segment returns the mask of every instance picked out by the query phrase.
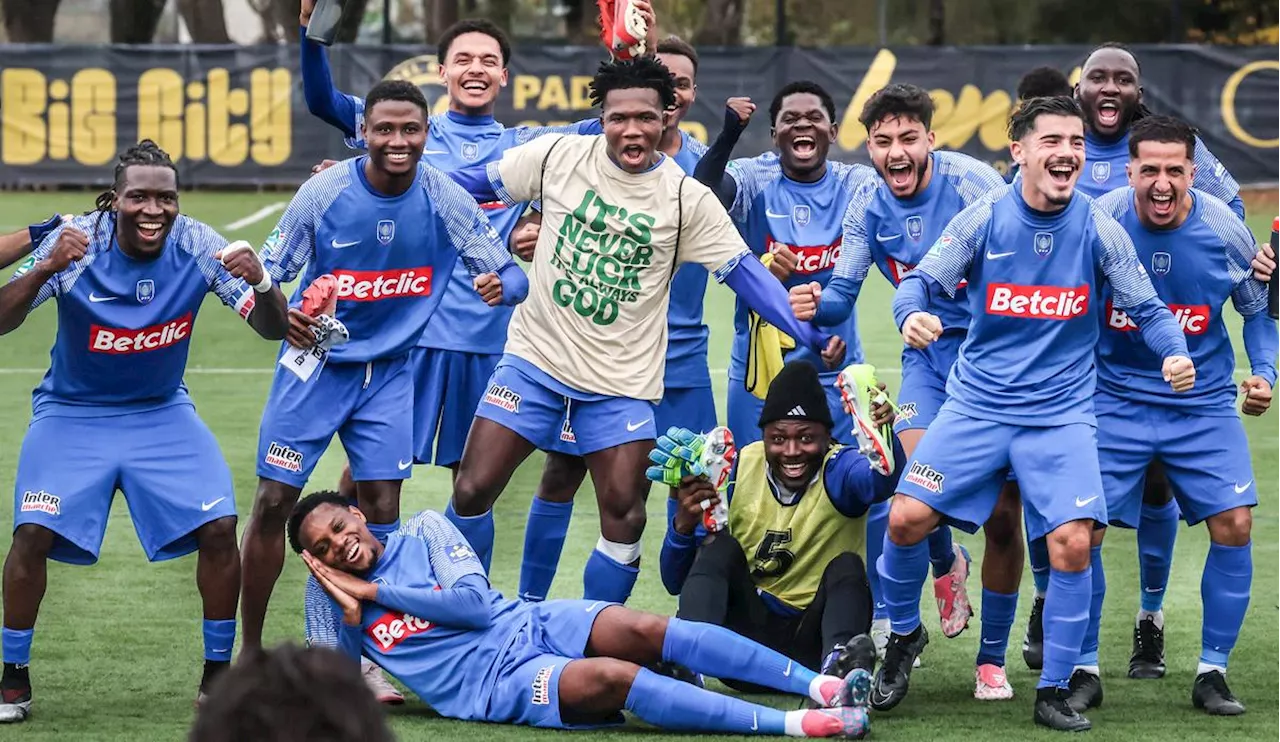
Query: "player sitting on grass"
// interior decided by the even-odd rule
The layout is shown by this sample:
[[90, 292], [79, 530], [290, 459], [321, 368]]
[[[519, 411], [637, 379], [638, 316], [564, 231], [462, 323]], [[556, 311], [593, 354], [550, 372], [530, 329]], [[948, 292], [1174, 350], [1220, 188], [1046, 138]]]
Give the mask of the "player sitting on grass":
[[[362, 512], [335, 492], [318, 492], [300, 500], [287, 524], [289, 541], [331, 598], [331, 614], [343, 652], [357, 660], [364, 652], [440, 714], [450, 718], [566, 729], [619, 723], [624, 709], [655, 725], [673, 730], [817, 737], [862, 737], [867, 729], [867, 674], [851, 674], [859, 683], [811, 672], [777, 653], [720, 627], [637, 612], [606, 601], [556, 600], [533, 602], [506, 599], [491, 587], [480, 562], [458, 530], [444, 516], [430, 510], [419, 513], [388, 538], [385, 546], [370, 532]], [[825, 708], [786, 712], [700, 689], [644, 668], [660, 661], [675, 662], [696, 672], [713, 673], [809, 698]]]
[[[816, 369], [806, 361], [788, 362], [770, 384], [759, 421], [763, 436], [717, 467], [692, 451], [709, 448], [690, 431], [677, 428], [661, 438], [652, 458], [664, 464], [650, 469], [651, 479], [679, 486], [667, 503], [671, 517], [659, 564], [666, 590], [680, 596], [678, 618], [721, 625], [772, 648], [810, 668], [845, 678], [853, 670], [873, 671], [876, 651], [870, 636], [873, 600], [865, 569], [865, 516], [871, 503], [892, 497], [899, 472], [884, 476], [873, 469], [855, 446], [842, 446], [830, 437], [834, 425]], [[891, 428], [894, 409], [879, 392], [870, 366], [856, 365], [847, 370], [863, 381], [861, 394], [847, 402], [852, 415], [864, 419], [897, 449], [893, 461], [906, 460]], [[718, 511], [723, 517], [703, 518]]]
[[235, 536], [236, 510], [231, 474], [214, 437], [198, 415], [183, 383], [193, 325], [208, 293], [213, 292], [264, 338], [280, 340], [287, 332], [286, 300], [251, 247], [243, 242], [231, 247], [213, 228], [179, 213], [178, 172], [170, 157], [149, 139], [120, 154], [111, 190], [99, 195], [95, 214], [75, 218], [46, 237], [26, 264], [0, 292], [0, 335], [13, 331], [44, 301], [56, 299], [58, 327], [49, 370], [33, 395], [32, 418], [18, 458], [13, 507], [15, 531], [4, 569], [3, 678], [0, 682], [0, 723], [23, 721], [29, 715], [32, 695], [28, 671], [34, 627], [47, 583], [47, 560], [88, 565], [97, 561], [115, 491], [122, 490], [146, 557], [157, 562], [199, 551], [196, 581], [203, 600], [205, 667], [200, 690], [231, 661], [240, 570]]

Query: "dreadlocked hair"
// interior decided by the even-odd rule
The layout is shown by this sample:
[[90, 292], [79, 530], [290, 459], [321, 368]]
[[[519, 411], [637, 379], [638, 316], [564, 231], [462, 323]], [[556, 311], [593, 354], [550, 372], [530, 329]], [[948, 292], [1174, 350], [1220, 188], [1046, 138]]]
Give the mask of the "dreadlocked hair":
[[[127, 168], [131, 166], [153, 166], [168, 167], [174, 171], [175, 183], [178, 179], [178, 170], [168, 154], [150, 139], [145, 139], [129, 147], [120, 154], [115, 168], [112, 187], [98, 196], [95, 201], [95, 211], [98, 215], [94, 228], [96, 233], [103, 217], [112, 212], [115, 198], [123, 184]], [[87, 215], [95, 212], [86, 212]]]
[[665, 65], [652, 56], [642, 56], [629, 60], [614, 60], [601, 63], [590, 85], [590, 92], [593, 105], [602, 107], [609, 92], [616, 90], [646, 88], [654, 90], [659, 95], [661, 108], [665, 110], [674, 106], [676, 101], [675, 79]]

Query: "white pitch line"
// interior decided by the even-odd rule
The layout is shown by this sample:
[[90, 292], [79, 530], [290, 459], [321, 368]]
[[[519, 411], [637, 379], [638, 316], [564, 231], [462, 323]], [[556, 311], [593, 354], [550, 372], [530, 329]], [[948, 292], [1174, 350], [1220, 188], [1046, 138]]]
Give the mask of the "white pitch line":
[[225, 225], [224, 229], [228, 231], [234, 231], [248, 226], [263, 220], [278, 212], [283, 211], [289, 202], [281, 201], [264, 207], [243, 218]]

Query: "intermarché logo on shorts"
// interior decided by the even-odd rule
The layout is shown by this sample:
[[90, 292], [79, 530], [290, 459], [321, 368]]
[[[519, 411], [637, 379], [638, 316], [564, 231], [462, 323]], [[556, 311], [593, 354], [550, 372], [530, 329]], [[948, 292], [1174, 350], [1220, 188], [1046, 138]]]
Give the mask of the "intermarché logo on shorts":
[[[651, 264], [654, 252], [650, 245], [655, 217], [644, 213], [630, 212], [625, 208], [608, 204], [593, 190], [588, 189], [577, 209], [563, 220], [551, 260], [552, 265], [564, 270], [567, 275], [557, 280], [552, 287], [553, 300], [561, 307], [569, 308], [598, 325], [611, 325], [618, 317], [621, 303], [634, 303], [641, 293], [640, 272]], [[611, 226], [620, 222], [626, 226], [619, 232]]]

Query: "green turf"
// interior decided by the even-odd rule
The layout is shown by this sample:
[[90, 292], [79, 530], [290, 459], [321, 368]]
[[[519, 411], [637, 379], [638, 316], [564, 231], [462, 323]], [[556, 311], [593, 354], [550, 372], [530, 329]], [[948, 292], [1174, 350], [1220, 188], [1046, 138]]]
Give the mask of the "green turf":
[[[200, 607], [194, 584], [194, 558], [149, 566], [132, 532], [123, 498], [117, 499], [100, 564], [91, 568], [53, 565], [33, 651], [32, 675], [36, 690], [35, 715], [29, 723], [2, 732], [6, 740], [172, 740], [182, 738], [190, 722], [201, 663]], [[1247, 420], [1262, 505], [1254, 511], [1255, 594], [1231, 668], [1231, 685], [1251, 711], [1238, 719], [1212, 719], [1190, 708], [1189, 693], [1199, 649], [1201, 566], [1208, 547], [1204, 529], [1182, 532], [1166, 606], [1169, 674], [1163, 681], [1128, 681], [1124, 676], [1138, 588], [1133, 534], [1117, 530], [1107, 541], [1109, 590], [1101, 644], [1106, 707], [1093, 713], [1093, 739], [1138, 740], [1203, 739], [1277, 739], [1277, 435], [1274, 414], [1263, 421]], [[1010, 654], [1010, 677], [1018, 697], [1007, 703], [979, 703], [971, 698], [978, 623], [956, 640], [934, 639], [913, 679], [911, 696], [898, 710], [874, 717], [876, 739], [1049, 739], [1029, 721], [1035, 675], [1023, 666], [1017, 648], [1030, 604], [1027, 574]], [[255, 337], [234, 314], [211, 299], [193, 338], [188, 382], [202, 416], [217, 435], [234, 472], [240, 513], [248, 513], [255, 485], [254, 464], [258, 423], [276, 347]], [[42, 308], [22, 329], [0, 340], [0, 481], [0, 491], [9, 492], [29, 411], [29, 393], [46, 366], [55, 323], [52, 308]], [[497, 507], [497, 544], [493, 582], [500, 590], [515, 592], [524, 518], [541, 464], [537, 455], [521, 469]], [[551, 738], [547, 732], [439, 720], [418, 702], [392, 712], [394, 730], [402, 740]], [[896, 386], [900, 341], [891, 324], [888, 285], [874, 278], [860, 302], [861, 331], [868, 360], [887, 369], [881, 376]], [[552, 597], [580, 597], [582, 566], [597, 536], [597, 508], [588, 491], [582, 493]], [[184, 194], [184, 211], [219, 228], [280, 200], [285, 194]], [[291, 556], [277, 589], [267, 628], [268, 640], [301, 639], [303, 565]], [[660, 497], [653, 497], [648, 506], [651, 522], [645, 541], [645, 568], [631, 601], [634, 607], [670, 614], [675, 608], [655, 574], [665, 506]], [[86, 208], [93, 194], [5, 194], [0, 205], [0, 224], [15, 228], [57, 210]], [[711, 360], [722, 410], [732, 308], [728, 292], [717, 285], [709, 292], [707, 318], [713, 329]], [[444, 509], [449, 480], [442, 470], [418, 468], [405, 488], [404, 513], [427, 507]], [[315, 470], [314, 486], [334, 484], [344, 458], [336, 446]], [[224, 235], [259, 243], [274, 225], [272, 218]], [[637, 739], [648, 731], [636, 725], [595, 737]], [[959, 536], [978, 561], [981, 557], [982, 538]], [[931, 601], [924, 605], [927, 626], [937, 626]], [[975, 575], [969, 586], [976, 603], [980, 589]], [[4, 522], [11, 516], [9, 499], [2, 498]], [[764, 702], [792, 705], [793, 699], [765, 698]], [[1251, 224], [1260, 235], [1267, 225], [1258, 218]], [[0, 547], [9, 545], [9, 529], [2, 529]], [[214, 369], [241, 369], [243, 373], [213, 373]], [[1248, 368], [1238, 341], [1241, 367]]]

